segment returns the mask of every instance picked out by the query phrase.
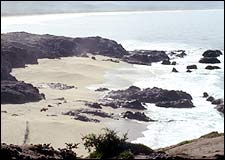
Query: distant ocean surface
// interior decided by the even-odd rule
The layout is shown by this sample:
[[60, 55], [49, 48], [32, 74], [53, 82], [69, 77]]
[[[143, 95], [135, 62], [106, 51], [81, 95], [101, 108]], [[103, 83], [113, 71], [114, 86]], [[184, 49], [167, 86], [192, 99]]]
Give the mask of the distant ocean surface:
[[[126, 50], [143, 49], [149, 49], [166, 50], [185, 49], [188, 55], [186, 57], [174, 59], [178, 64], [175, 67], [180, 73], [171, 73], [173, 66], [164, 66], [159, 63], [155, 63], [151, 66], [135, 65], [131, 68], [122, 68], [113, 70], [105, 74], [107, 82], [100, 85], [93, 85], [88, 88], [93, 89], [100, 86], [108, 87], [112, 89], [125, 88], [132, 84], [142, 88], [151, 87], [158, 87], [166, 89], [173, 89], [186, 91], [192, 95], [195, 108], [187, 109], [159, 108], [152, 104], [148, 104], [148, 114], [152, 119], [159, 120], [156, 122], [150, 122], [147, 128], [143, 133], [143, 137], [138, 138], [135, 142], [143, 143], [153, 148], [163, 147], [174, 144], [184, 140], [196, 138], [204, 134], [214, 131], [224, 132], [224, 116], [219, 113], [214, 107], [202, 97], [203, 92], [207, 92], [217, 98], [224, 98], [224, 55], [219, 57], [221, 63], [216, 65], [222, 69], [212, 71], [204, 69], [207, 64], [203, 64], [197, 63], [206, 49], [219, 49], [224, 53], [224, 10], [188, 10], [184, 11], [172, 11], [118, 12], [112, 12], [61, 14], [27, 16], [11, 17], [2, 17], [1, 33], [17, 31], [24, 31], [32, 33], [45, 34], [50, 34], [75, 37], [99, 36], [115, 40], [123, 45]], [[199, 68], [191, 73], [186, 73], [186, 66], [191, 64], [196, 64]]]

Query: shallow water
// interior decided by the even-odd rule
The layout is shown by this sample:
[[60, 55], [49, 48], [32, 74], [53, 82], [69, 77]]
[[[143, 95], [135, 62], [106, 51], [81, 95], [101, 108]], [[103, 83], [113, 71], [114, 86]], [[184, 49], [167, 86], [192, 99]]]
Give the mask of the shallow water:
[[[224, 132], [224, 117], [208, 102], [202, 96], [203, 92], [207, 92], [217, 98], [224, 98], [224, 56], [219, 57], [221, 63], [216, 65], [222, 68], [218, 70], [208, 70], [204, 69], [206, 64], [197, 63], [203, 52], [208, 49], [217, 49], [224, 50], [224, 10], [203, 10], [201, 11], [170, 11], [148, 12], [122, 12], [69, 14], [13, 17], [2, 18], [2, 33], [14, 31], [24, 31], [42, 34], [46, 33], [50, 34], [74, 37], [96, 36], [100, 36], [113, 39], [122, 44], [126, 50], [143, 49], [172, 50], [179, 49], [185, 49], [188, 55], [184, 58], [178, 58], [174, 60], [178, 63], [175, 67], [180, 73], [171, 73], [173, 66], [168, 66], [155, 63], [151, 66], [135, 65], [131, 65], [131, 67], [116, 69], [105, 74], [106, 83], [99, 85], [113, 89], [125, 88], [131, 85], [136, 85], [142, 88], [151, 87], [160, 87], [166, 89], [182, 90], [191, 94], [193, 98], [193, 103], [197, 107], [190, 109], [159, 108], [152, 104], [148, 104], [148, 116], [159, 121], [149, 123], [148, 128], [143, 132], [144, 136], [134, 141], [143, 143], [153, 148], [164, 147], [185, 140], [199, 137], [203, 134], [213, 131]], [[195, 64], [199, 67], [191, 73], [186, 73], [186, 65]], [[93, 85], [88, 88], [93, 89], [100, 87]]]

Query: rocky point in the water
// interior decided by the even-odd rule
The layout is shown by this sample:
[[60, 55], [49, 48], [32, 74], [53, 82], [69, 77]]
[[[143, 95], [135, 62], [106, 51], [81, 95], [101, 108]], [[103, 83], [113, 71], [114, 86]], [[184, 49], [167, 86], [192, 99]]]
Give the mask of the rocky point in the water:
[[103, 101], [102, 104], [110, 106], [114, 106], [114, 108], [119, 108], [121, 105], [130, 101], [136, 101], [136, 105], [133, 105], [134, 107], [131, 108], [136, 109], [135, 106], [142, 104], [143, 103], [154, 103], [158, 106], [162, 107], [185, 108], [189, 108], [194, 107], [194, 106], [191, 100], [192, 100], [192, 96], [186, 92], [173, 90], [168, 90], [155, 87], [151, 88], [141, 89], [138, 87], [134, 86], [130, 86], [130, 87], [124, 90], [111, 91], [104, 97], [102, 101]]

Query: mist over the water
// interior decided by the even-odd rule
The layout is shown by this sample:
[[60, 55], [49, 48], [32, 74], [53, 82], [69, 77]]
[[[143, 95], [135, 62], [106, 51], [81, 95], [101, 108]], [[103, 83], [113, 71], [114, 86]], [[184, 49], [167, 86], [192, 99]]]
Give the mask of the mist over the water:
[[224, 9], [224, 1], [181, 1], [183, 2], [175, 1], [168, 1], [170, 2], [162, 1], [74, 1], [76, 2], [70, 1], [1, 1], [1, 16], [20, 15], [38, 14], [61, 13], [65, 13], [88, 12], [95, 12], [118, 11], [141, 11], [146, 10], [150, 11], [155, 10], [183, 10], [216, 9]]

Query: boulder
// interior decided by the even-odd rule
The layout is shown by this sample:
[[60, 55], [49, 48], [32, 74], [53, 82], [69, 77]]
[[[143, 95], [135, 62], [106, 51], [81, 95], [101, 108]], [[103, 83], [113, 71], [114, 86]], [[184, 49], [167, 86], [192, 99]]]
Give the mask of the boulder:
[[224, 114], [224, 103], [218, 105], [214, 108], [216, 109], [223, 114]]
[[220, 69], [220, 67], [218, 66], [213, 66], [209, 65], [204, 68], [210, 70], [216, 69]]
[[19, 81], [8, 81], [5, 80], [1, 81], [1, 104], [20, 104], [30, 102], [34, 102], [39, 101], [45, 98], [44, 94], [40, 94], [37, 88], [30, 84]]
[[174, 61], [170, 64], [172, 65], [176, 65], [176, 61]]
[[161, 64], [168, 65], [170, 65], [172, 63], [168, 60], [163, 60]]
[[219, 50], [206, 50], [202, 55], [202, 56], [207, 57], [218, 57], [223, 54], [222, 53], [220, 50]]
[[153, 120], [148, 117], [143, 113], [139, 112], [135, 112], [127, 111], [123, 113], [122, 114], [122, 118], [134, 119], [140, 121], [144, 121], [146, 122], [155, 121]]
[[205, 98], [209, 96], [207, 92], [204, 92], [203, 95], [204, 99]]
[[189, 65], [188, 64], [187, 69], [197, 69], [197, 65]]
[[192, 72], [189, 68], [186, 72], [190, 72], [188, 73]]
[[214, 104], [218, 105], [224, 103], [223, 99], [216, 99], [212, 101], [212, 104]]
[[185, 51], [186, 50], [175, 50], [170, 52], [167, 54], [174, 57], [184, 58], [183, 57], [187, 55]]
[[215, 100], [215, 98], [211, 96], [209, 96], [206, 100], [211, 102]]
[[178, 72], [175, 67], [174, 69], [173, 67], [172, 72]]
[[95, 103], [90, 102], [86, 102], [85, 105], [91, 107], [91, 108], [102, 109], [101, 105], [99, 103], [93, 102]]
[[122, 105], [121, 107], [123, 108], [127, 108], [141, 110], [145, 110], [146, 108], [142, 105], [140, 101], [136, 100], [130, 100], [132, 101], [127, 101], [123, 104]]
[[204, 57], [200, 59], [199, 62], [200, 63], [211, 63], [212, 64], [217, 63], [221, 63], [220, 60], [219, 60], [215, 57]]

